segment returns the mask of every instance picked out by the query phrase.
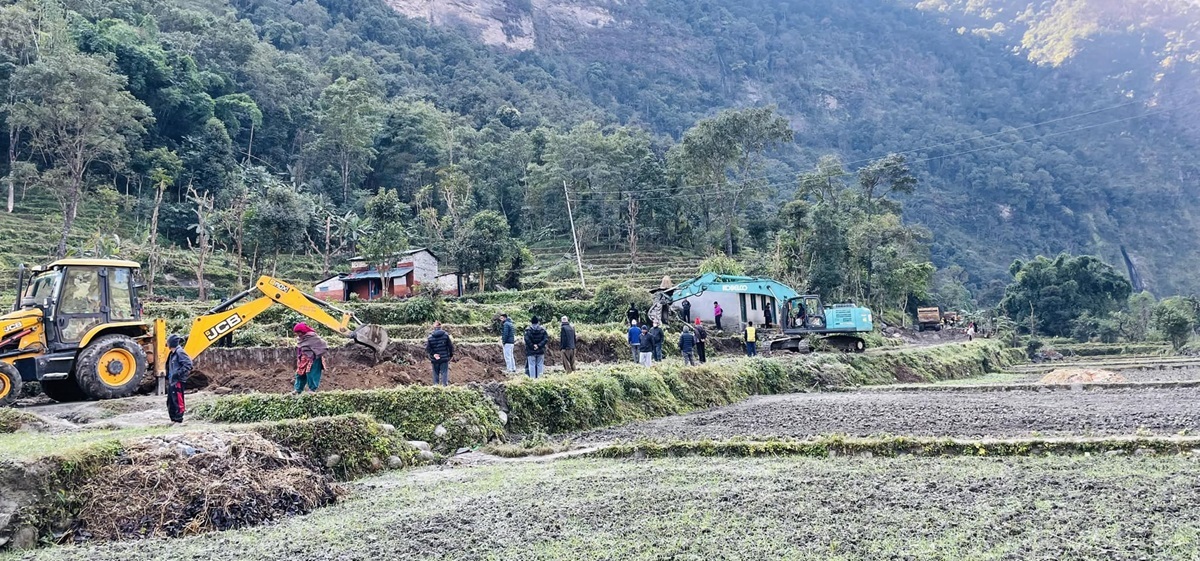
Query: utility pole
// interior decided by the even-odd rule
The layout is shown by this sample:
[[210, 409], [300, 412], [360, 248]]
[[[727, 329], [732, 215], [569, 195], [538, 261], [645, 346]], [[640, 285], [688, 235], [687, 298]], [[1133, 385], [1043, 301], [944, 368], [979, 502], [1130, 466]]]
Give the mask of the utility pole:
[[570, 201], [568, 188], [566, 180], [563, 181], [565, 199], [567, 207], [572, 233], [577, 261], [577, 264], [581, 282], [581, 287], [586, 290], [586, 283], [582, 266], [582, 261], [579, 242], [573, 219], [573, 213]]

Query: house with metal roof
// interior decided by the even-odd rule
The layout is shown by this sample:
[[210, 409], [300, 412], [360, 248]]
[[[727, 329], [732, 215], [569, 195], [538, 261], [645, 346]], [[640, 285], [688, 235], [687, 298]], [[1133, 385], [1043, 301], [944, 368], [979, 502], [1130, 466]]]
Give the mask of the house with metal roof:
[[419, 248], [397, 254], [390, 262], [393, 266], [382, 272], [374, 264], [370, 264], [365, 257], [357, 256], [350, 259], [350, 272], [326, 279], [317, 284], [314, 291], [317, 297], [329, 301], [342, 301], [350, 299], [351, 295], [356, 295], [357, 299], [366, 301], [378, 299], [385, 295], [385, 278], [392, 297], [401, 298], [412, 296], [420, 284], [437, 282], [439, 261], [436, 255], [427, 249]]

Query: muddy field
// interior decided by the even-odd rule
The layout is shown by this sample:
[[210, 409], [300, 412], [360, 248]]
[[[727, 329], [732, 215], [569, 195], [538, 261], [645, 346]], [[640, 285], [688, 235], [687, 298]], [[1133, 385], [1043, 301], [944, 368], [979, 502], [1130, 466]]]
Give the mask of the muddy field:
[[508, 464], [467, 469], [400, 472], [358, 482], [355, 494], [344, 503], [274, 525], [171, 541], [158, 540], [48, 549], [5, 559], [138, 561], [155, 559], [208, 560], [219, 550], [221, 558], [245, 560], [498, 559], [554, 560], [849, 559], [1024, 559], [1191, 560], [1200, 544], [1200, 464], [1184, 458], [1074, 458], [834, 459], [668, 459], [652, 461], [571, 460], [546, 464]]
[[697, 413], [587, 432], [574, 437], [579, 442], [602, 442], [618, 440], [657, 439], [796, 438], [835, 434], [858, 436], [885, 435], [991, 437], [1075, 435], [1131, 435], [1140, 431], [1163, 436], [1200, 430], [1200, 388], [1181, 389], [1120, 389], [1077, 391], [993, 391], [903, 392], [867, 391], [844, 393], [821, 393], [755, 397], [738, 404]]

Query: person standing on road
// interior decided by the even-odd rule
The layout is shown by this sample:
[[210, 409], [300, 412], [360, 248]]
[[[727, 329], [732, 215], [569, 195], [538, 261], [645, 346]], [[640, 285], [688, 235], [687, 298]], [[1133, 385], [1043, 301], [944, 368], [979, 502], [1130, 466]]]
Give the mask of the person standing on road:
[[757, 331], [752, 322], [748, 322], [744, 334], [744, 338], [746, 354], [747, 357], [752, 357], [756, 356]]
[[764, 306], [764, 313], [765, 327], [771, 328], [774, 321], [774, 315], [773, 304], [769, 303]]
[[167, 395], [168, 414], [172, 422], [179, 423], [183, 422], [186, 409], [184, 394], [184, 387], [193, 367], [193, 362], [181, 346], [183, 338], [176, 334], [171, 334], [167, 339], [167, 345], [170, 350], [166, 362], [166, 371], [168, 388]]
[[325, 367], [323, 358], [328, 350], [328, 344], [311, 328], [302, 322], [295, 325], [293, 331], [298, 336], [297, 355], [297, 363], [294, 390], [296, 394], [301, 394], [306, 386], [312, 391], [317, 391]]
[[561, 317], [560, 338], [560, 347], [563, 365], [566, 373], [572, 373], [576, 368], [575, 360], [576, 334], [574, 327], [570, 324], [567, 316]]
[[442, 329], [441, 321], [434, 323], [433, 330], [426, 343], [426, 351], [433, 367], [433, 385], [449, 386], [449, 364], [452, 358], [454, 351], [453, 341], [449, 334]]
[[696, 350], [698, 355], [699, 363], [704, 365], [706, 362], [706, 346], [708, 335], [707, 330], [703, 325], [700, 318], [695, 318], [695, 334]]
[[514, 353], [515, 339], [515, 329], [512, 319], [506, 314], [501, 314], [502, 324], [501, 329], [503, 353], [507, 373], [512, 374], [516, 373]]
[[544, 373], [546, 345], [548, 341], [548, 335], [545, 329], [541, 326], [539, 317], [535, 316], [531, 320], [531, 324], [525, 332], [524, 339], [529, 377], [537, 379]]
[[723, 310], [718, 302], [714, 302], [714, 311], [716, 330], [722, 331], [722, 324]]
[[976, 332], [975, 329], [975, 325], [973, 321], [967, 328], [966, 333], [969, 342], [972, 341], [974, 336]]
[[628, 331], [628, 341], [632, 350], [633, 359], [635, 363], [640, 362], [639, 357], [639, 348], [642, 334], [642, 330], [638, 325], [637, 321], [633, 320]]
[[638, 323], [640, 318], [640, 314], [635, 304], [631, 302], [629, 308], [627, 312], [627, 321], [628, 321], [634, 324]]
[[685, 365], [690, 366], [695, 366], [693, 355], [696, 343], [695, 337], [690, 326], [685, 325], [681, 334], [679, 341], [679, 347], [684, 359]]
[[663, 330], [659, 324], [655, 323], [649, 332], [652, 339], [654, 360], [660, 362], [663, 360], [662, 348], [665, 337]]
[[691, 305], [690, 301], [685, 299], [681, 305], [681, 309], [684, 323], [686, 324], [691, 323]]
[[641, 329], [640, 342], [638, 347], [639, 353], [639, 363], [643, 366], [648, 368], [653, 366], [654, 347], [653, 338], [648, 329], [643, 325]]

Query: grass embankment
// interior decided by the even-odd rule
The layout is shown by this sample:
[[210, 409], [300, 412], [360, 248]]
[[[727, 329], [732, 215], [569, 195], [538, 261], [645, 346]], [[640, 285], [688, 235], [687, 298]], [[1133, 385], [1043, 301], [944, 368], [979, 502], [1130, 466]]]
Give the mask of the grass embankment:
[[[197, 407], [197, 416], [217, 422], [232, 423], [312, 417], [360, 411], [395, 425], [406, 438], [436, 442], [447, 448], [482, 445], [502, 433], [495, 402], [507, 413], [510, 433], [564, 433], [670, 415], [737, 402], [751, 396], [811, 390], [829, 386], [863, 385], [965, 378], [1000, 368], [1015, 360], [1015, 354], [994, 342], [982, 342], [859, 355], [832, 353], [780, 358], [726, 359], [698, 367], [686, 367], [674, 362], [647, 369], [632, 364], [588, 369], [569, 375], [551, 375], [538, 380], [522, 378], [489, 387], [486, 394], [467, 388], [406, 387], [394, 389], [309, 394], [301, 397], [259, 394], [224, 397]], [[432, 433], [439, 424], [447, 431], [440, 437]]]
[[606, 446], [590, 455], [611, 458], [654, 458], [696, 456], [715, 457], [758, 457], [795, 456], [817, 458], [844, 456], [883, 457], [917, 456], [930, 457], [956, 456], [1007, 457], [1104, 454], [1109, 455], [1185, 455], [1196, 457], [1200, 452], [1200, 437], [1150, 437], [980, 439], [922, 438], [897, 436], [868, 438], [845, 438], [836, 435], [810, 440], [795, 440], [750, 441], [746, 440], [708, 441], [641, 442]]
[[368, 480], [372, 492], [356, 494], [338, 505], [271, 525], [180, 540], [152, 540], [47, 549], [27, 554], [28, 561], [95, 560], [208, 559], [217, 551], [227, 559], [313, 561], [335, 558], [646, 560], [677, 559], [840, 560], [865, 559], [1037, 559], [1192, 560], [1200, 543], [1200, 493], [1195, 485], [1200, 465], [1184, 457], [1099, 457], [985, 459], [971, 458], [678, 458], [635, 462], [593, 459], [487, 466], [466, 470], [422, 473], [420, 478], [391, 474]]
[[[195, 411], [198, 417], [221, 423], [249, 423], [364, 413], [393, 426], [404, 439], [426, 441], [451, 451], [459, 447], [484, 443], [502, 434], [503, 430], [495, 406], [479, 392], [470, 388], [452, 387], [410, 386], [384, 390], [340, 391], [309, 393], [299, 396], [267, 394], [251, 394], [225, 397], [196, 406]], [[445, 432], [436, 430], [440, 426]]]

